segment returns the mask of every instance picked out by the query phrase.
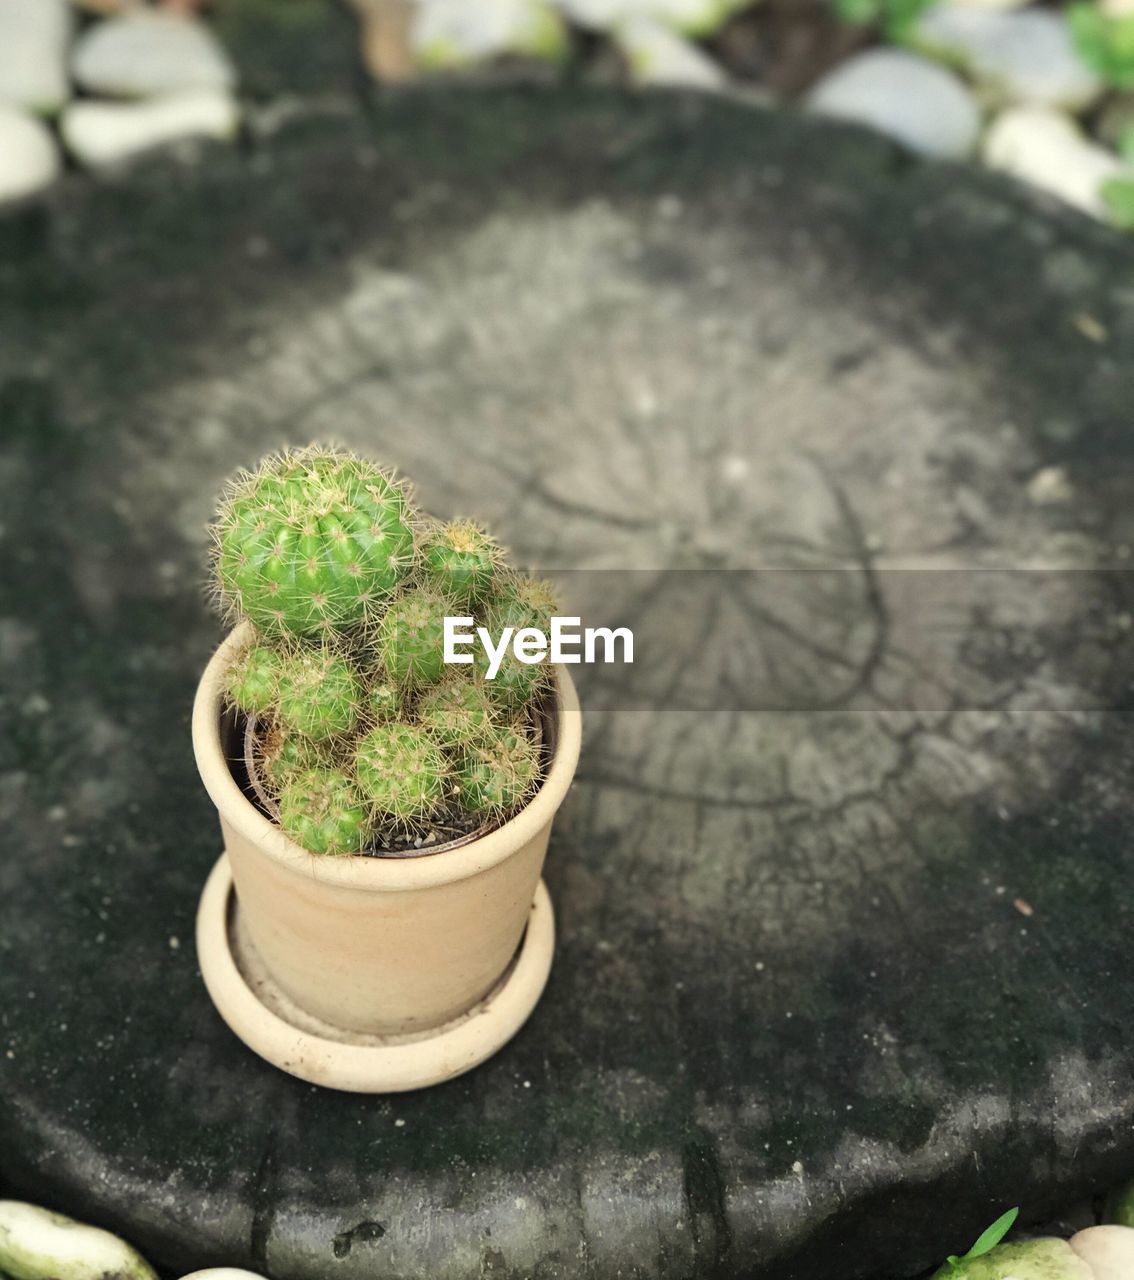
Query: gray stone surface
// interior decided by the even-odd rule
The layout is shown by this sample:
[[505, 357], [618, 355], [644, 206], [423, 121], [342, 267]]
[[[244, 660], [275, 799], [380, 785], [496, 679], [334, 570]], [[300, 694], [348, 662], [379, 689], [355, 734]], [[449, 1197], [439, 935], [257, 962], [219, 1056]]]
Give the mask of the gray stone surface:
[[[245, 1263], [280, 1280], [739, 1276], [799, 1280], [909, 1275], [963, 1245], [1009, 1202], [1034, 1219], [1134, 1166], [1131, 819], [1127, 576], [1084, 569], [1129, 562], [1134, 249], [989, 175], [918, 164], [866, 134], [715, 102], [517, 94], [409, 97], [366, 117], [300, 120], [243, 156], [219, 151], [197, 170], [161, 161], [0, 222], [0, 665], [4, 693], [0, 774], [0, 1181], [125, 1234], [166, 1267]], [[426, 1093], [376, 1100], [321, 1092], [265, 1067], [230, 1035], [208, 1005], [192, 951], [193, 908], [220, 839], [188, 747], [194, 681], [219, 633], [198, 596], [204, 522], [223, 475], [278, 443], [333, 435], [400, 464], [436, 512], [478, 512], [525, 558], [570, 567], [700, 567], [700, 574], [654, 576], [622, 607], [640, 633], [638, 663], [620, 683], [589, 682], [585, 755], [549, 857], [561, 937], [547, 997], [513, 1045], [471, 1076]], [[604, 592], [581, 574], [571, 580], [590, 602]], [[811, 573], [726, 573], [768, 564]]]

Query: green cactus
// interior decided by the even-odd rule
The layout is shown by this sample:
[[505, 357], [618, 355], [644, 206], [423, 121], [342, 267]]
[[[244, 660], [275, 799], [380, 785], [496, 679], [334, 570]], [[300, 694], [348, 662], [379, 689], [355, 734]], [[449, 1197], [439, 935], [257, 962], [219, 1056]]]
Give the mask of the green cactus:
[[400, 718], [403, 708], [402, 692], [395, 684], [379, 677], [370, 687], [367, 694], [367, 703], [371, 716], [376, 723], [384, 723]]
[[359, 852], [365, 846], [369, 819], [368, 807], [348, 775], [340, 770], [316, 768], [298, 772], [285, 783], [279, 798], [279, 819], [281, 828], [290, 838], [309, 852], [317, 854], [346, 854]]
[[378, 604], [389, 597], [413, 564], [412, 518], [406, 494], [384, 470], [344, 452], [314, 448], [283, 453], [265, 460], [255, 472], [239, 475], [227, 494], [214, 529], [214, 571], [219, 595], [234, 615], [247, 617], [263, 631], [276, 635], [308, 635], [350, 628], [366, 623]]
[[539, 773], [539, 752], [521, 725], [513, 724], [483, 745], [465, 749], [460, 755], [455, 774], [456, 785], [462, 806], [471, 812], [501, 815], [517, 807], [530, 790]]
[[[499, 581], [487, 607], [487, 627], [494, 636], [501, 636], [505, 627], [511, 627], [515, 635], [526, 629], [535, 629], [548, 634], [551, 616], [558, 610], [558, 599], [554, 588], [548, 581], [511, 574]], [[474, 651], [474, 662], [479, 673], [486, 681], [486, 688], [499, 706], [512, 713], [518, 712], [535, 698], [551, 677], [548, 662], [522, 663], [510, 646], [495, 676], [488, 678], [489, 659], [481, 646]]]
[[227, 692], [232, 702], [248, 715], [264, 715], [272, 711], [278, 698], [281, 666], [281, 659], [277, 652], [263, 643], [253, 643], [241, 652], [227, 673]]
[[420, 723], [438, 742], [450, 747], [474, 744], [491, 736], [497, 720], [496, 710], [482, 683], [462, 675], [448, 678], [425, 693], [417, 704], [417, 716]]
[[325, 768], [331, 766], [332, 756], [327, 743], [315, 741], [276, 723], [262, 736], [258, 744], [259, 768], [262, 777], [277, 794], [295, 775], [306, 770]]
[[383, 669], [391, 681], [404, 688], [421, 688], [439, 680], [445, 673], [443, 644], [444, 634], [444, 617], [453, 611], [450, 602], [440, 595], [426, 590], [417, 590], [408, 592], [391, 604], [382, 619], [376, 638], [376, 651]]
[[439, 806], [445, 795], [448, 771], [442, 750], [424, 729], [403, 723], [394, 723], [374, 727], [360, 742], [355, 759], [355, 771], [359, 786], [381, 819], [390, 819], [406, 826], [424, 818]]
[[534, 627], [546, 632], [549, 628], [551, 616], [557, 612], [560, 606], [558, 594], [553, 584], [548, 580], [528, 577], [514, 572], [498, 575], [487, 609], [494, 630], [503, 625], [510, 625], [517, 630], [528, 627]]
[[364, 699], [363, 685], [359, 676], [348, 659], [327, 649], [319, 648], [311, 650], [299, 650], [284, 657], [281, 663], [279, 682], [279, 717], [288, 729], [316, 741], [348, 733], [357, 725]]
[[481, 649], [474, 654], [475, 668], [494, 702], [505, 712], [516, 713], [533, 700], [548, 681], [548, 667], [543, 663], [523, 664], [510, 648], [502, 659], [494, 677], [488, 675], [489, 660]]
[[456, 521], [429, 529], [423, 540], [422, 552], [425, 574], [431, 585], [456, 602], [467, 603], [483, 596], [491, 587], [497, 566], [503, 554], [498, 544], [483, 528], [471, 521]]

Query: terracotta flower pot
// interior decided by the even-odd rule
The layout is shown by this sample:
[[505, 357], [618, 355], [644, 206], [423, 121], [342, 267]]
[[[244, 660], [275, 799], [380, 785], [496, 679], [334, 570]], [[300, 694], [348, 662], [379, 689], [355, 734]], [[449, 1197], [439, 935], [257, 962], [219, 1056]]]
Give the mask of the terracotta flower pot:
[[553, 820], [575, 773], [581, 739], [581, 715], [573, 683], [562, 667], [555, 671], [552, 757], [540, 790], [518, 814], [495, 830], [457, 847], [411, 857], [317, 856], [294, 843], [250, 802], [233, 776], [221, 742], [224, 674], [244, 636], [238, 627], [219, 648], [202, 676], [193, 711], [193, 744], [200, 775], [217, 808], [243, 929], [264, 969], [288, 1000], [320, 1023], [363, 1036], [403, 1036], [445, 1026], [477, 1005], [500, 981], [515, 956], [533, 908]]

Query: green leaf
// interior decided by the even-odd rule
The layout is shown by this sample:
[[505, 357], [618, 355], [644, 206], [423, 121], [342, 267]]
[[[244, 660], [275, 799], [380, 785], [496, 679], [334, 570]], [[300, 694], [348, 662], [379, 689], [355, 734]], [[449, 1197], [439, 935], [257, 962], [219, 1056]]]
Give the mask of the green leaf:
[[1079, 0], [1066, 8], [1065, 15], [1078, 54], [1085, 63], [1109, 84], [1121, 88], [1134, 87], [1134, 15], [1111, 16], [1104, 13], [1097, 5], [1086, 0]]
[[880, 23], [887, 38], [900, 43], [907, 40], [918, 17], [938, 0], [833, 0], [834, 11], [841, 20], [858, 25], [874, 23]]
[[834, 0], [834, 7], [837, 17], [845, 22], [858, 25], [865, 25], [878, 20], [882, 16], [883, 0]]
[[1105, 181], [1099, 189], [1104, 205], [1113, 224], [1123, 230], [1134, 231], [1134, 177], [1115, 177]]
[[952, 1270], [960, 1272], [963, 1263], [980, 1257], [988, 1253], [1000, 1243], [1014, 1224], [1019, 1214], [1019, 1208], [1015, 1207], [1004, 1213], [982, 1233], [967, 1253], [961, 1256], [951, 1255], [946, 1259]]
[[885, 28], [887, 37], [897, 43], [904, 43], [910, 39], [917, 21], [921, 14], [938, 1], [936, 0], [886, 0], [885, 7], [886, 11]]

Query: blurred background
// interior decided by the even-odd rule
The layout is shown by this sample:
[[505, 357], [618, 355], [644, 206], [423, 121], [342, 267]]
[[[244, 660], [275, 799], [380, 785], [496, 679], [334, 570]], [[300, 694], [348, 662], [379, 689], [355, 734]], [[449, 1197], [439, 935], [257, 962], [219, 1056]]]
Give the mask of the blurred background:
[[[0, 0], [0, 540], [0, 778], [0, 1196], [23, 1197], [121, 1233], [167, 1276], [225, 1262], [282, 1280], [531, 1280], [535, 1276], [884, 1280], [927, 1276], [1011, 1204], [1023, 1206], [1018, 1231], [1064, 1236], [1106, 1220], [1134, 1227], [1134, 1009], [1130, 667], [1134, 381], [1134, 0]], [[548, 868], [562, 935], [549, 998], [508, 1053], [440, 1093], [356, 1100], [303, 1085], [248, 1055], [208, 1007], [191, 943], [195, 905], [220, 839], [189, 750], [188, 706], [220, 629], [200, 598], [206, 522], [224, 476], [280, 445], [334, 438], [400, 468], [435, 515], [483, 517], [524, 563], [575, 571], [589, 621], [634, 622], [643, 658], [623, 679], [588, 687], [585, 759]], [[647, 589], [610, 570], [658, 571]]]
[[0, 5], [0, 200], [19, 200], [47, 189], [67, 165], [96, 169], [120, 164], [141, 152], [202, 137], [232, 139], [263, 122], [263, 108], [303, 94], [345, 92], [455, 78], [471, 84], [523, 79], [688, 88], [833, 115], [870, 125], [921, 154], [972, 161], [1004, 170], [1119, 228], [1134, 228], [1134, 2], [1127, 0], [746, 0], [263, 0], [4, 0]]

